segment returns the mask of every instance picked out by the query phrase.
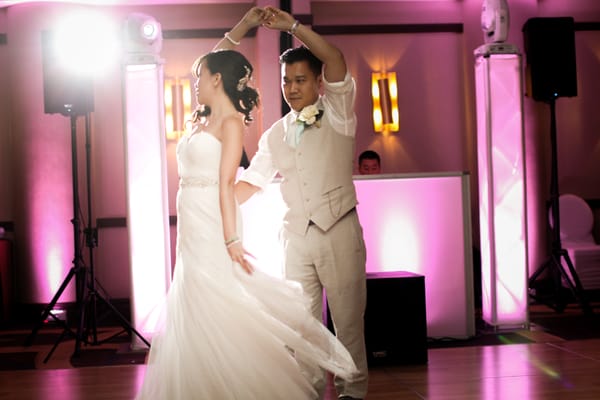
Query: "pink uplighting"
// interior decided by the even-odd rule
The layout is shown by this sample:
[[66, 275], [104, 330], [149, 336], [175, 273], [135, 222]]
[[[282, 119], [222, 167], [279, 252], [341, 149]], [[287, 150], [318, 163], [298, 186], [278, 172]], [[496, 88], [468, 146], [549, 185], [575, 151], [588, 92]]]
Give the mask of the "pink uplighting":
[[63, 261], [65, 248], [69, 248], [61, 243], [52, 243], [46, 256], [45, 263], [47, 266], [47, 272], [46, 279], [48, 284], [44, 286], [51, 292], [44, 294], [49, 298], [51, 298], [53, 294], [57, 292], [61, 283], [66, 276], [65, 269], [65, 265]]
[[[51, 131], [47, 135], [61, 135], [65, 139], [60, 141], [44, 140], [42, 145], [34, 146], [31, 150], [33, 164], [39, 159], [38, 153], [45, 152], [55, 154], [50, 161], [46, 161], [43, 169], [34, 170], [28, 178], [28, 185], [29, 189], [24, 200], [28, 215], [27, 223], [30, 234], [31, 263], [25, 265], [31, 265], [31, 280], [27, 283], [30, 288], [29, 297], [24, 300], [35, 303], [46, 303], [53, 297], [73, 266], [74, 252], [73, 225], [71, 221], [74, 216], [73, 206], [72, 187], [71, 149], [69, 145], [70, 132], [67, 118], [62, 116], [54, 116], [65, 120], [64, 131]], [[61, 297], [60, 302], [74, 301], [74, 285], [69, 285]]]

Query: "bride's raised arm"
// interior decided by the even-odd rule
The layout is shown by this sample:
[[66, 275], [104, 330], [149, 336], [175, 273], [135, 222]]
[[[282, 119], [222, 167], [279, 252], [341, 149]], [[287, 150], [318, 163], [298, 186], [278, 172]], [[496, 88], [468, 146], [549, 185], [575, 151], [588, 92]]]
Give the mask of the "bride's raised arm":
[[244, 16], [230, 31], [225, 33], [224, 37], [217, 43], [213, 49], [213, 51], [221, 49], [234, 49], [240, 42], [247, 33], [247, 32], [256, 27], [260, 26], [267, 21], [268, 15], [264, 8], [258, 7], [252, 7]]

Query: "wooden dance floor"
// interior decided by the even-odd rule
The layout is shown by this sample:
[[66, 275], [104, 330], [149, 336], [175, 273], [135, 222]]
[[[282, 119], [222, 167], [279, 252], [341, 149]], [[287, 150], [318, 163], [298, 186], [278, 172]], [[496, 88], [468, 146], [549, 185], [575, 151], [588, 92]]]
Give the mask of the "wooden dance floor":
[[[495, 332], [500, 344], [487, 345], [483, 342], [463, 343], [429, 347], [427, 365], [398, 365], [372, 367], [370, 373], [369, 400], [406, 400], [411, 399], [454, 400], [600, 399], [600, 387], [598, 375], [600, 368], [600, 336], [580, 339], [567, 339], [556, 336], [534, 324], [531, 329], [507, 333]], [[61, 341], [47, 363], [42, 362], [54, 344], [44, 340], [34, 340], [33, 345], [27, 347], [13, 341], [15, 337], [26, 335], [27, 331], [0, 331], [0, 399], [129, 400], [133, 398], [141, 382], [145, 366], [143, 362], [145, 354], [124, 353], [118, 362], [113, 361], [128, 345], [124, 341], [93, 346], [95, 350], [105, 350], [112, 353], [107, 365], [74, 367], [71, 358], [75, 342], [71, 339]], [[334, 390], [329, 386], [326, 400], [335, 400]], [[565, 315], [581, 313], [577, 307], [565, 311]], [[548, 311], [549, 319], [554, 318], [555, 311]], [[25, 361], [28, 357], [32, 365], [28, 368]], [[87, 352], [90, 346], [82, 346], [83, 352]], [[597, 307], [595, 313], [600, 313]]]

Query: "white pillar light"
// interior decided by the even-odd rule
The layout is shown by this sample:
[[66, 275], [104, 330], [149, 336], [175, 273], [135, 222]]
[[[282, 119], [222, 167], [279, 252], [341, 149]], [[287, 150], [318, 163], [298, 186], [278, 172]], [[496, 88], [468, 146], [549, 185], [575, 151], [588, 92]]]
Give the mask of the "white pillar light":
[[[159, 56], [162, 38], [159, 24], [151, 17], [140, 14], [132, 14], [126, 19], [123, 75], [124, 133], [124, 142], [126, 162], [127, 216], [132, 292], [131, 297], [132, 325], [147, 338], [151, 338], [171, 279], [171, 269], [165, 132], [164, 112], [163, 69], [162, 61]], [[140, 347], [140, 341], [134, 336], [133, 347]]]
[[516, 47], [509, 44], [492, 43], [481, 46], [475, 52], [478, 171], [479, 179], [480, 236], [482, 279], [482, 316], [484, 321], [495, 327], [528, 326], [527, 267], [528, 263], [526, 222], [523, 102], [521, 71], [521, 57]]

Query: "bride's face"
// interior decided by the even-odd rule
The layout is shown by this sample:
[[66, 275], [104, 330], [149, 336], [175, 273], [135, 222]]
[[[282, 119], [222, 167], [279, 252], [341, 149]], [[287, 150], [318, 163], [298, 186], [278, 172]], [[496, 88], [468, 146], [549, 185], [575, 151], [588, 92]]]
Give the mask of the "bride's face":
[[213, 83], [215, 75], [212, 75], [209, 70], [205, 66], [203, 62], [198, 69], [198, 77], [195, 83], [195, 93], [198, 104], [210, 104], [210, 95], [214, 87]]

